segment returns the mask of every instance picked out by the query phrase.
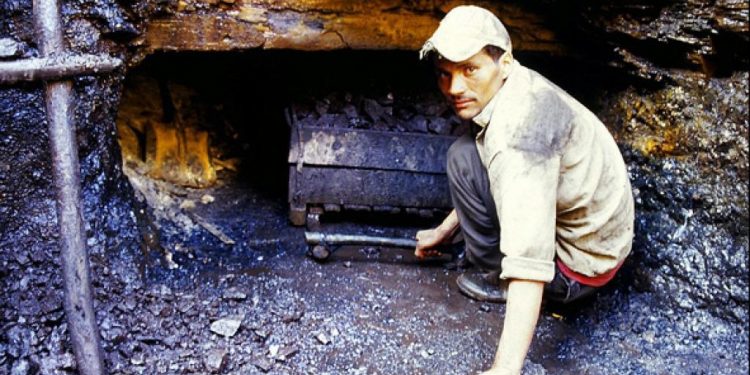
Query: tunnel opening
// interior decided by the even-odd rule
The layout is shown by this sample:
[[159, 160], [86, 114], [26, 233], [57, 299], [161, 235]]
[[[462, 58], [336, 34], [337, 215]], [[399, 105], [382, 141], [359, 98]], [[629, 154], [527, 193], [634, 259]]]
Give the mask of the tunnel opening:
[[[296, 110], [301, 121], [311, 120], [322, 126], [343, 126], [351, 129], [371, 127], [371, 121], [362, 109], [362, 101], [371, 98], [387, 100], [395, 92], [422, 101], [426, 96], [434, 106], [438, 101], [430, 70], [418, 61], [413, 53], [360, 51], [325, 52], [265, 51], [237, 53], [168, 53], [149, 56], [141, 65], [131, 71], [125, 83], [118, 118], [118, 135], [126, 163], [137, 164], [151, 177], [187, 187], [198, 189], [212, 186], [217, 182], [216, 172], [231, 171], [233, 180], [249, 183], [270, 196], [286, 194], [288, 173], [287, 169], [290, 133], [288, 112]], [[172, 137], [182, 144], [178, 146], [169, 142]], [[356, 109], [345, 118], [339, 115]], [[446, 113], [445, 105], [436, 110]], [[153, 139], [164, 135], [166, 140]], [[210, 165], [205, 165], [205, 159], [210, 159]]]
[[[290, 175], [296, 168], [289, 160], [291, 131], [289, 114], [294, 113], [299, 123], [332, 129], [342, 126], [350, 130], [372, 128], [373, 122], [363, 109], [364, 101], [395, 118], [393, 96], [416, 99], [440, 108], [431, 110], [446, 112], [434, 87], [431, 71], [411, 53], [392, 51], [301, 52], [285, 51], [251, 51], [216, 53], [168, 53], [149, 56], [126, 77], [117, 119], [118, 137], [122, 150], [126, 174], [140, 197], [155, 214], [153, 229], [158, 235], [151, 257], [160, 258], [158, 267], [147, 267], [146, 272], [158, 279], [166, 277], [188, 282], [193, 273], [224, 274], [237, 269], [253, 268], [265, 252], [277, 254], [305, 246], [301, 232], [290, 224]], [[344, 230], [361, 233], [369, 230], [400, 234], [401, 228], [432, 225], [436, 217], [410, 208], [393, 215], [391, 211], [340, 201], [336, 210], [329, 204], [324, 223], [359, 222], [378, 227], [348, 226]], [[319, 200], [305, 208], [323, 210], [323, 204]], [[357, 190], [357, 186], [341, 186], [339, 190]], [[312, 181], [324, 188], [326, 182]]]

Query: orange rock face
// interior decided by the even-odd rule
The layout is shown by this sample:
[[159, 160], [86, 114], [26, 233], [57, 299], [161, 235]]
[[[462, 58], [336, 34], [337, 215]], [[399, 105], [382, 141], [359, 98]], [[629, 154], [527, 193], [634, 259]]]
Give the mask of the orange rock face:
[[[386, 0], [365, 1], [331, 0], [293, 0], [281, 1], [259, 0], [180, 0], [169, 15], [151, 19], [143, 42], [149, 51], [217, 51], [261, 48], [269, 49], [323, 50], [346, 49], [386, 49], [417, 50], [435, 29], [445, 12], [465, 2], [459, 1], [408, 1]], [[512, 35], [515, 50], [562, 52], [563, 48], [552, 31], [544, 25], [537, 15], [527, 12], [515, 5], [509, 5], [498, 2], [485, 2], [484, 6], [494, 11], [507, 26]]]
[[196, 187], [206, 187], [215, 183], [217, 178], [216, 171], [209, 153], [209, 134], [199, 126], [203, 114], [193, 101], [194, 93], [188, 88], [173, 84], [160, 87], [157, 82], [150, 80], [138, 80], [131, 84], [136, 87], [125, 91], [118, 115], [117, 125], [120, 145], [123, 151], [123, 157], [127, 165], [157, 179], [183, 186]]

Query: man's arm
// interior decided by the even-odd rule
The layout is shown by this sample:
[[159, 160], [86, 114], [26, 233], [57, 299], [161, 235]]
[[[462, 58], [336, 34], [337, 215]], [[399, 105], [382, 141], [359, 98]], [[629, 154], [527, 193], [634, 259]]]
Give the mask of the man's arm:
[[539, 315], [544, 287], [544, 283], [539, 281], [519, 280], [514, 279], [509, 282], [506, 312], [503, 328], [494, 363], [492, 368], [482, 375], [517, 375], [521, 373], [522, 367], [533, 337]]
[[417, 245], [415, 251], [415, 256], [420, 259], [431, 256], [436, 256], [440, 253], [433, 249], [433, 248], [448, 241], [455, 233], [459, 226], [459, 222], [455, 208], [443, 221], [440, 225], [435, 228], [426, 230], [422, 230], [416, 233]]

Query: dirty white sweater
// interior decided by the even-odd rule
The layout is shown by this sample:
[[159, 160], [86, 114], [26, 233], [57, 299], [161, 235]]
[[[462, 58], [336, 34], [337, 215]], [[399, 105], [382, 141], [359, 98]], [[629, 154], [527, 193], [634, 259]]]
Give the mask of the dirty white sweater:
[[611, 135], [595, 115], [563, 90], [535, 72], [514, 61], [511, 73], [502, 87], [474, 121], [482, 127], [476, 139], [480, 157], [488, 172], [492, 194], [496, 204], [501, 231], [500, 251], [504, 254], [501, 278], [523, 279], [550, 282], [554, 276], [555, 257], [578, 274], [594, 277], [615, 268], [630, 253], [633, 237], [634, 207], [631, 189], [623, 159]]

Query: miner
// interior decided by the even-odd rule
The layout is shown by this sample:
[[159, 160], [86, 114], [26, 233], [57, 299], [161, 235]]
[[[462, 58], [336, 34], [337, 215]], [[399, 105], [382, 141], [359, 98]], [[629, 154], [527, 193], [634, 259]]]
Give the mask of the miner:
[[513, 57], [510, 36], [501, 21], [488, 10], [473, 6], [459, 6], [449, 12], [422, 48], [419, 57], [434, 62], [439, 88], [460, 118], [471, 122], [473, 131], [455, 141], [448, 152], [447, 171], [454, 210], [435, 228], [418, 232], [415, 255], [420, 258], [437, 254], [437, 246], [450, 241], [460, 228], [466, 243], [466, 259], [475, 266], [475, 271], [461, 274], [456, 281], [461, 292], [476, 300], [507, 303], [504, 323], [493, 365], [485, 374], [519, 374], [530, 345], [541, 308], [542, 298], [567, 303], [591, 294], [611, 280], [631, 250], [634, 218], [634, 204], [624, 161], [611, 135], [595, 115], [563, 90], [536, 72], [523, 66]]

